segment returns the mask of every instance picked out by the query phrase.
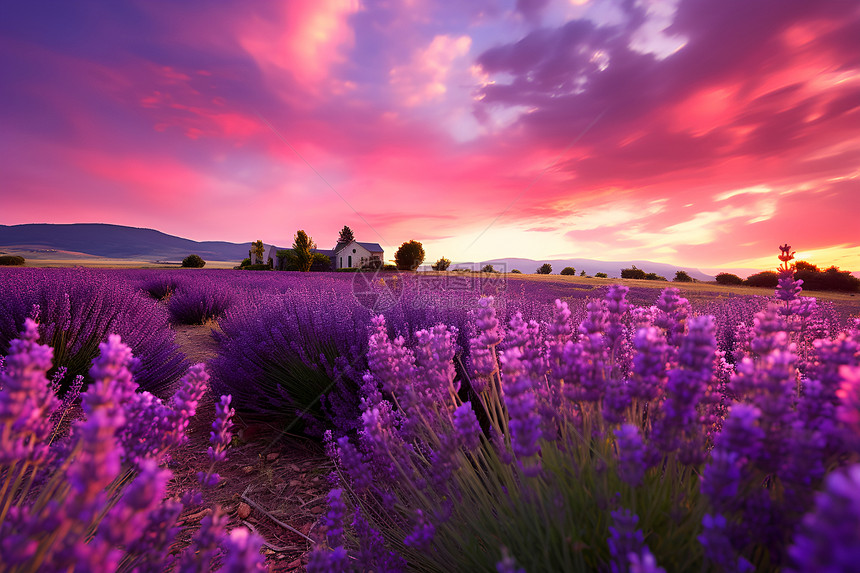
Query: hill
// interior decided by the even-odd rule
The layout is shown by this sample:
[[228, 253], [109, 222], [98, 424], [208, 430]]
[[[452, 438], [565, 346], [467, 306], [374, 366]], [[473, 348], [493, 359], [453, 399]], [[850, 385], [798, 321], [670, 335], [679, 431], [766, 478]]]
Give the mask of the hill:
[[208, 241], [200, 242], [174, 236], [151, 229], [96, 223], [80, 223], [76, 224], [42, 224], [0, 225], [0, 249], [7, 248], [68, 251], [115, 259], [179, 260], [192, 253], [200, 255], [204, 260], [223, 261], [239, 261], [248, 256], [249, 243], [233, 243], [221, 241]]

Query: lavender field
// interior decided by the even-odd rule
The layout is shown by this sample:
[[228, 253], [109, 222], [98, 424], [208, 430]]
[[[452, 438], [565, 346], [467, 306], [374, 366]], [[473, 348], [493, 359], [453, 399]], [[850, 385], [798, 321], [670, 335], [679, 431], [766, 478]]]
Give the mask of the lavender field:
[[[657, 289], [637, 281], [538, 281], [498, 274], [295, 273], [189, 270], [4, 269], [0, 277], [0, 569], [14, 571], [220, 571], [287, 570], [261, 549], [273, 543], [218, 506], [190, 528], [186, 516], [200, 512], [225, 481], [246, 481], [231, 453], [241, 441], [233, 430], [262, 422], [287, 434], [259, 446], [289, 456], [289, 441], [311, 439], [332, 469], [326, 486], [327, 508], [310, 534], [299, 538], [307, 571], [649, 571], [855, 571], [860, 552], [860, 305], [850, 300], [818, 300], [805, 296], [786, 258], [777, 291], [754, 296], [724, 291]], [[210, 448], [189, 481], [175, 476], [176, 457], [209, 394]], [[191, 365], [175, 336], [182, 325], [197, 325], [218, 349], [205, 364]]]

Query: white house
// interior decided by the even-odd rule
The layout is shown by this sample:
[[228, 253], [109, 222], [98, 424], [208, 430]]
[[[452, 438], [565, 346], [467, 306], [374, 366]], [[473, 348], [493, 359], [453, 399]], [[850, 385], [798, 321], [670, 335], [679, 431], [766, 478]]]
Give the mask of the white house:
[[360, 242], [354, 240], [349, 243], [336, 245], [329, 256], [332, 260], [332, 265], [334, 269], [347, 268], [361, 268], [367, 266], [382, 265], [384, 261], [384, 251], [378, 243]]
[[[331, 261], [332, 270], [343, 268], [360, 268], [366, 266], [381, 266], [384, 262], [384, 251], [380, 245], [375, 243], [353, 241], [345, 244], [339, 243], [332, 250], [318, 249], [313, 249], [312, 252], [327, 255]], [[273, 245], [265, 246], [264, 259], [261, 261], [252, 253], [252, 264], [265, 264], [272, 260], [274, 270], [282, 270], [277, 255], [277, 251], [290, 249]]]

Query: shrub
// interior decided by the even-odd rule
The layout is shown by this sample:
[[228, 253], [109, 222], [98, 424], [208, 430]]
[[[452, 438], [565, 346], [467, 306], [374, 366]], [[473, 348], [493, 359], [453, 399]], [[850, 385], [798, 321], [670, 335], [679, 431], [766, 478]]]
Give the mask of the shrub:
[[[4, 492], [0, 521], [4, 542], [1, 552], [4, 571], [162, 571], [171, 560], [181, 570], [209, 570], [217, 547], [223, 544], [231, 570], [260, 570], [264, 563], [259, 551], [263, 540], [242, 527], [227, 536], [227, 518], [218, 507], [201, 523], [201, 534], [192, 536], [190, 545], [176, 556], [174, 543], [181, 529], [179, 518], [184, 509], [197, 510], [176, 498], [164, 501], [172, 472], [161, 467], [167, 453], [185, 441], [185, 429], [205, 390], [208, 377], [200, 364], [191, 368], [174, 397], [167, 405], [146, 392], [138, 393], [129, 368], [134, 360], [129, 348], [113, 335], [102, 345], [89, 373], [97, 382], [82, 395], [81, 404], [86, 417], [75, 422], [71, 434], [61, 442], [57, 440], [61, 411], [69, 405], [59, 403], [51, 392], [46, 374], [51, 367], [51, 348], [38, 344], [38, 325], [27, 318], [19, 339], [12, 341], [5, 371], [0, 368], [0, 434], [4, 447], [0, 462], [0, 491]], [[199, 474], [200, 487], [212, 487], [219, 481], [213, 467], [224, 459], [230, 440], [231, 413], [228, 396], [222, 398], [213, 428], [209, 457], [211, 470]], [[185, 491], [189, 499], [195, 498], [193, 489]]]
[[450, 260], [444, 257], [438, 259], [437, 262], [431, 265], [431, 269], [435, 271], [446, 271], [451, 264]]
[[575, 276], [576, 272], [575, 268], [568, 266], [563, 269], [560, 273], [562, 275], [571, 276], [569, 275]]
[[734, 274], [728, 273], [720, 273], [716, 275], [715, 279], [718, 284], [725, 285], [740, 285], [744, 284], [744, 280], [740, 277]]
[[806, 270], [802, 270], [795, 272], [795, 278], [803, 281], [803, 288], [807, 290], [827, 290], [847, 292], [857, 292], [860, 288], [860, 280], [849, 273], [849, 271], [840, 271], [837, 267], [833, 266], [824, 271]]
[[642, 280], [646, 279], [646, 273], [642, 270], [633, 265], [630, 269], [621, 269], [621, 279], [638, 279]]
[[253, 299], [241, 299], [219, 322], [222, 331], [216, 335], [219, 346], [218, 355], [209, 362], [214, 376], [212, 386], [215, 393], [232, 393], [237, 408], [246, 412], [276, 417], [285, 423], [296, 423], [301, 416], [307, 421], [324, 421], [322, 395], [343, 392], [351, 412], [357, 408], [357, 401], [348, 398], [355, 390], [355, 380], [360, 381], [360, 373], [351, 371], [350, 364], [360, 365], [366, 344], [365, 331], [371, 312], [358, 306], [342, 287], [335, 291], [310, 290], [298, 288], [285, 293], [263, 293]]
[[536, 271], [536, 274], [551, 274], [552, 272], [552, 268], [551, 264], [547, 263], [543, 263]]
[[168, 304], [168, 309], [174, 321], [181, 324], [202, 324], [221, 317], [233, 303], [234, 296], [230, 287], [220, 282], [208, 280], [188, 282], [178, 289], [171, 297]]
[[25, 260], [24, 257], [12, 255], [0, 255], [0, 266], [21, 266], [25, 264]]
[[203, 268], [206, 263], [201, 257], [195, 254], [193, 254], [184, 258], [182, 262], [182, 267], [189, 268]]
[[693, 282], [693, 280], [686, 271], [681, 270], [677, 271], [673, 280], [675, 282]]
[[322, 253], [313, 253], [313, 257], [311, 266], [309, 271], [318, 272], [324, 272], [332, 270], [332, 265], [330, 257]]
[[744, 282], [745, 285], [755, 287], [762, 287], [775, 288], [778, 283], [778, 277], [776, 272], [772, 271], [765, 271], [749, 276]]
[[176, 289], [179, 283], [178, 278], [171, 273], [159, 273], [144, 280], [140, 285], [141, 289], [154, 299], [160, 301], [169, 297]]
[[481, 272], [488, 273], [492, 273], [496, 272], [492, 264], [487, 264], [482, 267]]
[[172, 385], [188, 367], [185, 358], [180, 351], [169, 323], [168, 311], [129, 283], [120, 272], [83, 269], [12, 269], [0, 275], [0, 353], [5, 353], [11, 342], [21, 330], [27, 317], [38, 316], [40, 323], [40, 336], [53, 350], [55, 369], [65, 367], [67, 372], [62, 384], [64, 390], [77, 375], [84, 375], [88, 384], [88, 367], [98, 352], [98, 346], [111, 333], [120, 335], [138, 357], [131, 369], [139, 385], [146, 390], [156, 393], [164, 391]]
[[416, 270], [423, 262], [425, 257], [425, 253], [421, 243], [413, 240], [411, 240], [401, 245], [395, 254], [395, 262], [398, 270]]
[[585, 271], [583, 269], [580, 274], [581, 277], [585, 277], [587, 276]]
[[383, 265], [382, 270], [389, 271], [393, 271], [397, 270], [397, 266], [393, 264], [387, 264]]
[[595, 272], [595, 278], [608, 278], [608, 275], [605, 273], [601, 272], [597, 272], [596, 274]]
[[519, 270], [517, 269], [513, 269], [509, 272], [512, 274], [521, 274], [523, 273]]
[[250, 258], [246, 258], [242, 260], [239, 266], [242, 267], [246, 267], [251, 265], [251, 260]]

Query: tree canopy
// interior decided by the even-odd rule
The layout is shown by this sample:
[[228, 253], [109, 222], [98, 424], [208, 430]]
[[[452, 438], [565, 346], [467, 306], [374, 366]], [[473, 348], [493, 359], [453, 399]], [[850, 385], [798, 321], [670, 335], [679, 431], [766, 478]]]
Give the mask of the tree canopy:
[[547, 275], [552, 273], [552, 268], [551, 264], [547, 263], [543, 263], [536, 271], [537, 274], [547, 274]]
[[398, 270], [415, 270], [423, 263], [425, 256], [425, 252], [421, 243], [413, 240], [411, 240], [402, 244], [395, 254], [395, 262]]
[[350, 227], [344, 226], [339, 233], [338, 244], [347, 244], [355, 240], [354, 234]]
[[432, 265], [431, 264], [431, 268], [436, 271], [444, 271], [448, 269], [451, 263], [451, 261], [445, 257], [441, 257], [437, 262]]
[[309, 271], [314, 261], [314, 257], [312, 250], [316, 249], [316, 244], [307, 234], [304, 230], [298, 230], [294, 238], [294, 241], [291, 252], [288, 257], [289, 262], [295, 265], [296, 269], [302, 272]]

